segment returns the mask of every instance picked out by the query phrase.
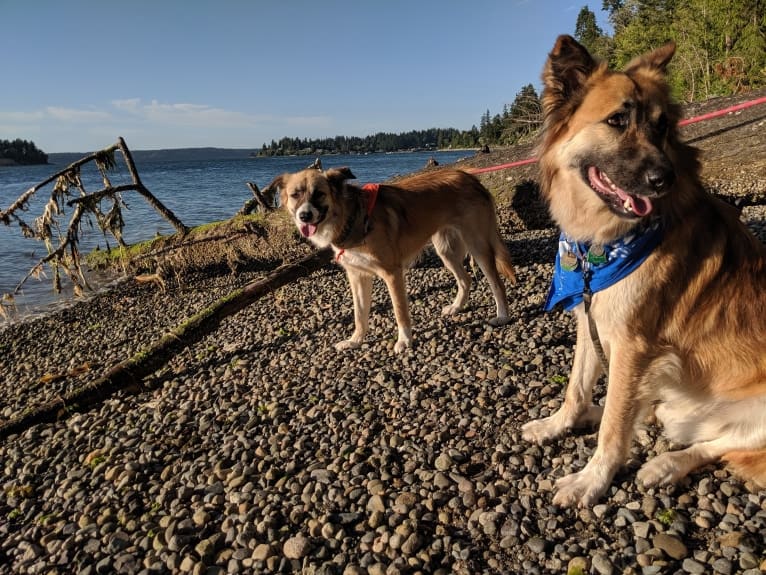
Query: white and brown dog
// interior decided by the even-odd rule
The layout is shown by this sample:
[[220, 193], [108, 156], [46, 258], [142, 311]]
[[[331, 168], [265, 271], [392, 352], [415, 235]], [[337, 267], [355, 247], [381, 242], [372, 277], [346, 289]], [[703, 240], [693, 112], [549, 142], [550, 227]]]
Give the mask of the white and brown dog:
[[[670, 99], [664, 72], [675, 50], [671, 43], [633, 60], [623, 71], [611, 71], [569, 36], [559, 37], [543, 70], [544, 131], [540, 159], [543, 193], [563, 234], [549, 304], [559, 300], [577, 317], [577, 343], [564, 404], [554, 415], [524, 425], [523, 437], [536, 443], [554, 439], [574, 427], [600, 423], [597, 448], [584, 470], [559, 478], [554, 503], [566, 506], [592, 504], [606, 492], [616, 472], [628, 457], [636, 424], [652, 406], [669, 439], [685, 448], [662, 453], [644, 463], [637, 477], [647, 486], [679, 481], [693, 469], [723, 458], [743, 477], [766, 486], [766, 248], [743, 226], [737, 210], [707, 193], [700, 182], [697, 151], [679, 141], [677, 126], [681, 110]], [[607, 364], [608, 383], [604, 407], [592, 404], [592, 389], [603, 370]]]
[[337, 344], [336, 349], [354, 348], [360, 346], [367, 333], [374, 275], [382, 278], [388, 287], [398, 328], [395, 351], [399, 352], [412, 345], [412, 325], [405, 286], [405, 271], [430, 240], [435, 250], [457, 281], [458, 291], [454, 302], [442, 310], [442, 314], [455, 314], [467, 303], [471, 280], [463, 265], [466, 255], [471, 254], [487, 278], [496, 303], [496, 317], [490, 320], [491, 325], [498, 326], [508, 322], [506, 291], [498, 271], [515, 283], [515, 276], [508, 250], [499, 234], [493, 198], [475, 177], [459, 170], [447, 169], [422, 173], [391, 184], [369, 185], [362, 188], [346, 183], [354, 177], [348, 168], [323, 170], [310, 168], [299, 172], [279, 176], [265, 189], [271, 193], [278, 187], [281, 203], [293, 218], [299, 232], [318, 247], [333, 246], [337, 260], [347, 272], [353, 297], [355, 329], [350, 338]]

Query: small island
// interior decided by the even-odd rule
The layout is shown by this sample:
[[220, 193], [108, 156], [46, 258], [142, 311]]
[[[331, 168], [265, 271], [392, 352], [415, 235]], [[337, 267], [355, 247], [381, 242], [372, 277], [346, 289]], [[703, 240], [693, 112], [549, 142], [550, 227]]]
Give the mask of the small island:
[[41, 150], [37, 148], [33, 142], [19, 139], [12, 140], [4, 140], [0, 139], [0, 166], [31, 165], [48, 164], [48, 155]]

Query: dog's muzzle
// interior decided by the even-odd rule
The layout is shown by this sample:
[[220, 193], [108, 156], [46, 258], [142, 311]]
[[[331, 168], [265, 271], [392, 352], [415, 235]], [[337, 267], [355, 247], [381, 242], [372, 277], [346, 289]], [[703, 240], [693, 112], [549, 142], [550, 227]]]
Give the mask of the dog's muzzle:
[[327, 210], [319, 209], [308, 203], [300, 207], [296, 212], [296, 222], [300, 232], [304, 237], [308, 238], [312, 236], [316, 233], [318, 226], [323, 220], [326, 214]]

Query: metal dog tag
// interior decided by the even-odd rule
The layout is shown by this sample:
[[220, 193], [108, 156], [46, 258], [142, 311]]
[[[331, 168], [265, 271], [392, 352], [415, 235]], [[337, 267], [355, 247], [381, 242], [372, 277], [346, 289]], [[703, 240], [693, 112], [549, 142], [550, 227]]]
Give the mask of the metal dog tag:
[[577, 269], [578, 265], [578, 260], [575, 254], [571, 252], [567, 251], [560, 258], [560, 264], [562, 268], [567, 271], [573, 271]]
[[607, 259], [603, 246], [599, 245], [594, 245], [590, 247], [587, 256], [587, 261], [592, 264], [596, 265], [606, 263]]

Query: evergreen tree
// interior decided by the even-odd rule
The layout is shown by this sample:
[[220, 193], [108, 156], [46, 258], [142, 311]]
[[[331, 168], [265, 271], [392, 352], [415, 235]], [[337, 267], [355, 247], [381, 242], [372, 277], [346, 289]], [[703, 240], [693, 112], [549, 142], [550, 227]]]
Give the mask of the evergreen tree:
[[542, 124], [542, 109], [539, 97], [533, 85], [529, 83], [517, 93], [515, 98], [508, 111], [508, 114], [504, 122], [504, 127], [502, 135], [502, 143], [507, 144], [513, 144], [526, 135], [535, 132]]
[[592, 55], [601, 60], [610, 61], [612, 57], [613, 47], [612, 39], [608, 37], [597, 24], [595, 14], [585, 5], [578, 14], [574, 36], [581, 44], [585, 46]]
[[6, 140], [0, 140], [0, 160], [4, 160], [21, 165], [44, 164], [48, 163], [48, 156], [43, 151], [39, 150], [33, 142], [20, 139], [16, 139], [12, 141]]

